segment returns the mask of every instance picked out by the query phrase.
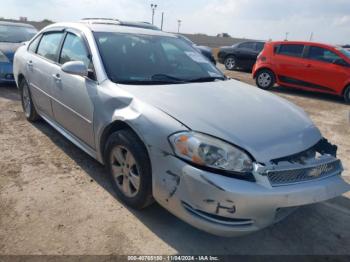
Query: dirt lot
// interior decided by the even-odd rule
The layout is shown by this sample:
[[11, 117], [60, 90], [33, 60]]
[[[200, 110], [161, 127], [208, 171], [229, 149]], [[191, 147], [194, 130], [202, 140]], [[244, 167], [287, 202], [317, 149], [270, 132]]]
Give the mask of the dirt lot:
[[[350, 193], [324, 203], [304, 207], [285, 220], [276, 225], [251, 235], [239, 238], [225, 239], [209, 235], [195, 229], [180, 221], [156, 204], [142, 212], [131, 210], [123, 206], [116, 198], [107, 182], [104, 168], [64, 138], [46, 123], [42, 122], [32, 125], [25, 120], [21, 110], [18, 92], [15, 87], [0, 87], [0, 254], [174, 254], [178, 253], [193, 254], [350, 254]], [[339, 146], [339, 155], [346, 169], [345, 175], [349, 175], [350, 163], [350, 149], [349, 106], [342, 103], [341, 99], [332, 97], [282, 89], [274, 89], [274, 93], [287, 99], [304, 108], [326, 137]], [[249, 74], [242, 72], [229, 72], [229, 76], [248, 82], [252, 82]]]

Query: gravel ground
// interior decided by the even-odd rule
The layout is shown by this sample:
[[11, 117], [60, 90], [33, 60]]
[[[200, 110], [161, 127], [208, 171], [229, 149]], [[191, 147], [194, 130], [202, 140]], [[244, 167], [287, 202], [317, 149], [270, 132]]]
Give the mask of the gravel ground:
[[[350, 254], [350, 193], [333, 200], [301, 208], [285, 220], [271, 227], [248, 236], [228, 239], [212, 236], [195, 229], [176, 218], [156, 204], [141, 212], [128, 209], [117, 200], [107, 182], [106, 175], [103, 167], [68, 141], [45, 122], [39, 122], [33, 125], [27, 122], [22, 113], [18, 92], [15, 87], [1, 86], [0, 91], [0, 254], [119, 254], [287, 254]], [[277, 88], [272, 92], [302, 106], [328, 139], [339, 146], [339, 155], [346, 169], [345, 175], [349, 175], [350, 161], [350, 151], [349, 106], [344, 104], [339, 98]], [[230, 76], [252, 84], [250, 74], [243, 72], [225, 72]]]

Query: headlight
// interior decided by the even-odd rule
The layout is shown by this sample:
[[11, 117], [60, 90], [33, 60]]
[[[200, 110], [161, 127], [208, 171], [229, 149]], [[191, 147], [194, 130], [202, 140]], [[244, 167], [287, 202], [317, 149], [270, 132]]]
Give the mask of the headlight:
[[179, 157], [199, 165], [212, 168], [231, 172], [246, 173], [253, 170], [253, 166], [252, 159], [244, 152], [238, 148], [230, 144], [216, 138], [204, 134], [193, 132], [180, 132], [169, 137], [170, 143], [172, 144], [175, 154]]
[[11, 62], [9, 60], [1, 50], [0, 53], [0, 62], [5, 62], [6, 63]]

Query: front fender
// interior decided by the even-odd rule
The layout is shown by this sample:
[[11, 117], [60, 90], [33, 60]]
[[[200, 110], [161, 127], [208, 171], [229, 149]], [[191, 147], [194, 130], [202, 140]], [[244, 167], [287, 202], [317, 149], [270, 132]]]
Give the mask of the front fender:
[[168, 141], [168, 136], [173, 133], [179, 131], [188, 130], [188, 128], [178, 121], [157, 108], [141, 101], [120, 88], [115, 83], [106, 83], [106, 86], [101, 86], [99, 89], [98, 100], [95, 104], [94, 120], [95, 140], [97, 151], [97, 157], [99, 162], [103, 163], [104, 142], [105, 142], [104, 136], [111, 125], [117, 122], [126, 125], [134, 131], [145, 145], [150, 155], [152, 154], [151, 150], [165, 153], [172, 154], [172, 150]]

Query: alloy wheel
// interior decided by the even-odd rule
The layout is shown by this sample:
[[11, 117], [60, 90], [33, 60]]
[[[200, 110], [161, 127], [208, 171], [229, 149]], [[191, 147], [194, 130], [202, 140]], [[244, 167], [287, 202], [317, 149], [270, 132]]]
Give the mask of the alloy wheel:
[[272, 79], [271, 75], [268, 73], [264, 72], [260, 74], [259, 74], [258, 78], [258, 82], [259, 86], [263, 88], [267, 88], [271, 83]]
[[22, 95], [22, 99], [24, 112], [27, 118], [28, 117], [29, 117], [31, 113], [31, 109], [32, 105], [31, 106], [31, 101], [29, 93], [28, 87], [25, 83], [25, 85], [23, 85]]
[[227, 58], [225, 62], [225, 65], [227, 69], [231, 70], [235, 68], [236, 63], [234, 58], [230, 57], [231, 58]]
[[111, 157], [111, 168], [113, 177], [118, 187], [123, 194], [128, 197], [133, 197], [139, 192], [140, 188], [140, 174], [138, 165], [133, 155], [126, 147], [121, 146], [117, 146], [112, 150]]

